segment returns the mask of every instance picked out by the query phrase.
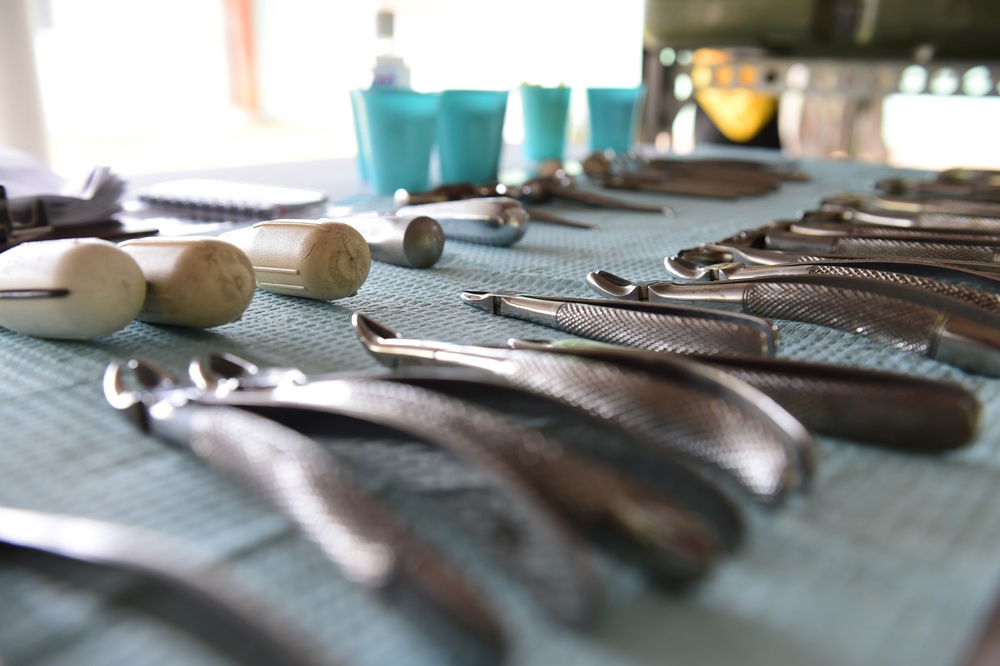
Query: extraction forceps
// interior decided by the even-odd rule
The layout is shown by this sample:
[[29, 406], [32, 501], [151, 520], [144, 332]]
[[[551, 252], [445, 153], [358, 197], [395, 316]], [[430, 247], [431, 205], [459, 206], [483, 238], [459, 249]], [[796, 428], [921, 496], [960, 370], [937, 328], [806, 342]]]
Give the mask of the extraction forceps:
[[[879, 278], [882, 273], [913, 276], [966, 286], [978, 290], [995, 293], [1000, 292], [1000, 272], [991, 273], [973, 270], [956, 264], [952, 265], [927, 261], [902, 259], [810, 257], [806, 256], [793, 257], [794, 263], [781, 263], [767, 264], [732, 261], [721, 261], [717, 263], [700, 263], [677, 256], [669, 256], [664, 259], [664, 265], [668, 273], [678, 279], [686, 281], [714, 281], [764, 278], [779, 275], [816, 274], [840, 274], [859, 277]], [[730, 256], [740, 256], [738, 251]]]
[[513, 198], [525, 204], [537, 204], [544, 203], [557, 199], [564, 199], [594, 207], [657, 213], [670, 217], [675, 213], [669, 206], [643, 204], [575, 187], [571, 177], [561, 171], [555, 174], [531, 178], [518, 185], [509, 185], [502, 183], [483, 185], [464, 183], [443, 185], [429, 191], [420, 193], [402, 193], [397, 196], [397, 203], [401, 205], [438, 202], [471, 198], [500, 196]]
[[667, 304], [646, 304], [639, 307], [621, 307], [607, 300], [476, 291], [466, 290], [459, 295], [463, 302], [493, 314], [527, 320], [572, 334], [604, 342], [624, 344], [657, 351], [668, 351], [676, 353], [774, 355], [778, 342], [777, 329], [771, 322], [740, 313], [724, 312], [717, 309]]
[[[689, 280], [700, 279], [705, 276], [697, 266], [722, 266], [726, 264], [753, 266], [779, 266], [803, 263], [828, 263], [877, 261], [902, 267], [913, 265], [952, 267], [969, 273], [991, 278], [1000, 275], [1000, 264], [985, 262], [883, 256], [877, 255], [865, 256], [813, 253], [760, 248], [723, 243], [706, 243], [694, 248], [682, 250], [674, 257], [667, 257], [664, 262], [668, 272], [682, 279]], [[907, 272], [900, 268], [898, 272]]]
[[319, 666], [332, 664], [330, 660], [321, 656], [318, 647], [294, 625], [270, 610], [263, 600], [238, 583], [224, 564], [212, 561], [185, 545], [149, 530], [85, 518], [0, 506], [0, 544], [48, 554], [64, 559], [132, 573], [164, 585], [166, 589], [226, 620], [237, 634], [238, 640], [250, 643], [255, 654], [254, 663], [296, 666]]
[[782, 181], [801, 179], [791, 171], [780, 167], [770, 168], [762, 162], [688, 159], [682, 160], [644, 159], [631, 154], [617, 155], [594, 153], [583, 161], [584, 172], [593, 180], [606, 187], [618, 189], [635, 190], [732, 199], [747, 195], [758, 195], [776, 189]]
[[646, 301], [682, 301], [711, 302], [740, 306], [744, 311], [761, 317], [805, 322], [846, 331], [870, 338], [903, 351], [918, 353], [976, 374], [1000, 377], [1000, 319], [995, 315], [962, 301], [918, 288], [886, 281], [827, 275], [786, 275], [763, 279], [690, 284], [673, 282], [636, 283], [600, 270], [587, 275], [587, 283], [598, 293], [609, 298]]
[[314, 440], [273, 420], [225, 404], [225, 385], [219, 385], [217, 405], [211, 405], [211, 393], [179, 384], [175, 377], [148, 361], [134, 360], [125, 365], [114, 361], [104, 375], [104, 395], [111, 405], [132, 415], [143, 429], [188, 452], [216, 470], [234, 478], [276, 506], [350, 580], [389, 600], [420, 609], [411, 618], [439, 638], [445, 633], [450, 645], [461, 645], [463, 653], [485, 663], [497, 663], [506, 648], [503, 627], [481, 591], [441, 555], [437, 550], [399, 522], [386, 506], [362, 489], [345, 467]]
[[905, 257], [935, 260], [1000, 263], [1000, 245], [970, 243], [953, 237], [947, 238], [940, 234], [933, 240], [917, 240], [900, 236], [861, 237], [857, 236], [804, 234], [791, 231], [783, 223], [740, 232], [718, 242], [718, 244], [824, 255], [836, 255], [862, 257]]
[[[431, 442], [473, 467], [503, 494], [506, 518], [499, 529], [512, 537], [489, 542], [501, 566], [524, 583], [525, 588], [557, 621], [576, 626], [587, 624], [597, 605], [594, 576], [589, 562], [585, 560], [575, 531], [511, 467], [496, 450], [483, 447], [480, 443], [489, 437], [508, 442], [508, 447], [524, 444], [531, 435], [504, 425], [501, 421], [458, 401], [445, 399], [431, 391], [366, 377], [344, 378], [312, 381], [296, 369], [269, 369], [261, 376], [231, 357], [223, 364], [194, 360], [188, 370], [193, 382], [207, 391], [199, 402], [215, 401], [246, 409], [265, 410], [269, 417], [296, 428], [304, 425], [303, 410], [311, 417], [307, 425], [321, 433], [337, 432], [337, 422], [330, 417], [347, 417], [382, 426]], [[472, 514], [462, 525], [471, 534], [475, 534]]]
[[[899, 450], [925, 452], [947, 451], [966, 445], [975, 434], [981, 408], [974, 394], [955, 383], [881, 371], [785, 359], [695, 355], [696, 359], [733, 375], [767, 394], [814, 432]], [[541, 349], [630, 365], [653, 372], [663, 363], [662, 354], [642, 349], [574, 339], [554, 340], [508, 339], [508, 345], [516, 349]]]
[[477, 368], [501, 376], [504, 380], [619, 427], [649, 450], [662, 453], [662, 460], [678, 470], [677, 477], [697, 483], [704, 474], [740, 487], [760, 503], [775, 505], [791, 490], [803, 484], [813, 468], [814, 445], [808, 431], [770, 398], [721, 372], [677, 358], [675, 381], [610, 364], [534, 351], [473, 346], [404, 338], [401, 334], [356, 312], [351, 321], [361, 342], [384, 365], [454, 365]]
[[996, 245], [1000, 242], [1000, 225], [995, 229], [969, 229], [957, 227], [901, 227], [868, 223], [858, 223], [851, 219], [843, 220], [839, 215], [831, 216], [828, 211], [808, 211], [802, 214], [802, 220], [788, 222], [784, 229], [794, 233], [821, 236], [848, 236], [928, 242], [960, 242], [972, 244], [978, 243]]
[[924, 198], [885, 194], [841, 192], [821, 198], [821, 208], [833, 211], [845, 211], [848, 218], [861, 222], [871, 222], [884, 225], [907, 227], [954, 227], [975, 230], [1000, 230], [1000, 202], [980, 202], [954, 198]]
[[[446, 397], [446, 390], [463, 397], [487, 394], [501, 384], [496, 378], [460, 368], [414, 368], [409, 371], [372, 375], [372, 379], [402, 383], [394, 388], [377, 382], [386, 397], [383, 409], [396, 412], [397, 427], [474, 460], [479, 467], [505, 466], [528, 484], [570, 522], [604, 546], [643, 567], [658, 580], [674, 584], [700, 578], [723, 550], [735, 544], [739, 536], [726, 526], [714, 526], [670, 498], [582, 455], [566, 450], [562, 444], [536, 431], [520, 428], [490, 410], [476, 409], [471, 402]], [[250, 394], [270, 394], [272, 405], [303, 407], [319, 411], [338, 409], [335, 400], [323, 398], [326, 393], [336, 393], [346, 380], [358, 375], [339, 374], [306, 376], [294, 369], [262, 368], [226, 353], [194, 361], [190, 370], [200, 386], [224, 384], [245, 396], [228, 400], [250, 401]], [[299, 387], [308, 383], [308, 388], [278, 388], [291, 382]]]
[[[866, 262], [857, 261], [852, 263], [803, 263], [785, 266], [748, 267], [728, 264], [710, 271], [710, 277], [735, 281], [768, 279], [774, 277], [804, 275], [829, 275], [882, 281], [915, 287], [943, 296], [955, 299], [986, 312], [1000, 316], [1000, 282], [972, 272], [942, 266], [911, 264], [902, 270], [888, 262], [883, 263], [878, 260], [870, 260]], [[982, 286], [971, 286], [951, 281], [960, 277], [965, 281], [976, 280]], [[669, 257], [665, 264], [669, 271], [672, 266], [681, 267], [681, 261], [670, 262]]]
[[940, 197], [947, 198], [954, 198], [972, 201], [1000, 202], [1000, 187], [992, 180], [960, 178], [926, 180], [892, 177], [878, 180], [875, 186], [879, 190], [892, 194], [931, 199]]

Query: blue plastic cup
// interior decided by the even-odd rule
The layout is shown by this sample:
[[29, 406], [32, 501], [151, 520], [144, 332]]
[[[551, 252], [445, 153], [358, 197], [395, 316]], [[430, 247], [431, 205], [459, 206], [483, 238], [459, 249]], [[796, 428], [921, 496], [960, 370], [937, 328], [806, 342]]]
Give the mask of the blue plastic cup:
[[570, 88], [565, 87], [548, 88], [528, 85], [520, 87], [524, 125], [524, 151], [526, 159], [530, 162], [540, 162], [544, 160], [562, 160], [565, 147], [570, 97]]
[[353, 121], [357, 150], [357, 156], [356, 163], [359, 176], [363, 182], [369, 182], [369, 176], [367, 152], [363, 145], [361, 137], [359, 116], [360, 118], [359, 101], [360, 95], [350, 95], [351, 102]]
[[377, 89], [351, 91], [359, 140], [359, 155], [363, 157], [369, 181], [376, 194], [390, 195], [401, 189], [416, 192], [428, 189], [430, 161], [434, 141], [440, 95], [435, 93], [422, 93], [405, 89], [375, 88]]
[[503, 139], [502, 133], [506, 111], [508, 91], [480, 90], [445, 90], [441, 94], [437, 133], [440, 179], [443, 184], [466, 182], [481, 184], [497, 182]]
[[631, 149], [636, 138], [641, 101], [645, 89], [641, 86], [629, 88], [587, 88], [590, 135], [590, 147], [592, 151], [612, 150], [616, 152], [627, 152]]

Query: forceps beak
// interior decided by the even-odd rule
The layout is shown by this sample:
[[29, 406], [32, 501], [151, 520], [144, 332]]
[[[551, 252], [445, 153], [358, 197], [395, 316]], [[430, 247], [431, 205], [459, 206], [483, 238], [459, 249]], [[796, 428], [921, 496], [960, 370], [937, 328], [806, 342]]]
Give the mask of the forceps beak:
[[511, 291], [493, 291], [463, 290], [459, 296], [464, 303], [496, 315], [503, 314], [502, 307], [505, 299], [526, 295]]
[[495, 314], [499, 314], [500, 296], [493, 292], [469, 290], [464, 290], [460, 295], [460, 299], [465, 303], [482, 310]]
[[177, 378], [161, 367], [145, 359], [132, 359], [123, 365], [120, 361], [114, 361], [106, 368], [103, 380], [103, 389], [106, 400], [116, 409], [125, 410], [141, 403], [147, 403], [150, 392], [157, 389], [171, 387], [177, 385]]
[[132, 359], [123, 365], [120, 361], [114, 361], [106, 368], [102, 383], [105, 399], [113, 408], [122, 411], [144, 432], [150, 432], [150, 422], [147, 410], [158, 401], [154, 394], [156, 390], [174, 387], [177, 383], [177, 378], [161, 367], [145, 359]]
[[680, 280], [689, 281], [716, 281], [724, 279], [728, 276], [746, 267], [744, 263], [736, 261], [723, 261], [719, 263], [703, 264], [677, 256], [672, 256], [664, 258], [664, 266], [669, 273]]
[[352, 316], [352, 325], [357, 333], [366, 346], [373, 345], [384, 345], [389, 339], [402, 339], [402, 334], [360, 313], [355, 312]]
[[588, 274], [586, 280], [589, 286], [599, 293], [607, 295], [616, 299], [638, 301], [648, 301], [648, 291], [646, 285], [637, 284], [606, 271], [596, 271]]
[[669, 256], [664, 259], [664, 266], [669, 273], [680, 279], [690, 281], [711, 280], [711, 275], [712, 267], [708, 266], [677, 256]]

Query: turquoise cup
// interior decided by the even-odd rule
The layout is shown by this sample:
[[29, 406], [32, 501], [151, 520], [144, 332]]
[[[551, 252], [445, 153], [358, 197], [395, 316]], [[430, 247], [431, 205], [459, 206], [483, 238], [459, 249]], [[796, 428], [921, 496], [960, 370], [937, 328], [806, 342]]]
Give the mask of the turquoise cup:
[[369, 175], [367, 151], [364, 149], [361, 138], [360, 125], [359, 119], [360, 113], [359, 109], [360, 97], [352, 94], [350, 97], [351, 101], [354, 130], [357, 148], [357, 156], [356, 163], [359, 177], [364, 182], [369, 182]]
[[467, 182], [481, 184], [497, 182], [503, 139], [502, 134], [508, 98], [508, 91], [478, 90], [446, 90], [442, 92], [438, 117], [437, 140], [440, 176], [442, 184]]
[[587, 88], [591, 151], [611, 150], [623, 153], [631, 149], [636, 138], [641, 102], [644, 90], [642, 86], [628, 88]]
[[520, 87], [524, 126], [524, 151], [526, 159], [530, 162], [540, 162], [546, 160], [562, 160], [565, 148], [571, 88], [565, 87], [550, 88], [526, 85]]
[[375, 88], [377, 89], [351, 91], [359, 144], [359, 162], [364, 165], [370, 185], [376, 194], [391, 195], [401, 188], [414, 192], [428, 190], [431, 152], [434, 144], [440, 95], [435, 93], [422, 93], [406, 89]]

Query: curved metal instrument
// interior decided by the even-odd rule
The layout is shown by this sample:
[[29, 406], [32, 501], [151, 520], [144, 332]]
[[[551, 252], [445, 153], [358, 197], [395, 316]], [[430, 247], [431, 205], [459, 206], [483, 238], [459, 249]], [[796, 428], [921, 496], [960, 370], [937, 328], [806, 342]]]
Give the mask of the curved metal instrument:
[[[951, 283], [986, 292], [1000, 292], [1000, 274], [975, 270], [959, 265], [907, 259], [851, 258], [838, 259], [798, 255], [789, 258], [790, 263], [766, 264], [749, 264], [732, 261], [710, 264], [698, 263], [678, 256], [666, 257], [664, 263], [667, 272], [679, 279], [687, 281], [712, 281], [754, 279], [785, 275], [820, 274], [824, 273], [874, 277], [883, 273], [924, 278], [937, 282]], [[765, 251], [749, 251], [747, 258], [759, 258], [756, 253]]]
[[[667, 271], [683, 279], [699, 279], [700, 275], [687, 276], [676, 270], [679, 266], [683, 271], [683, 261], [689, 265], [704, 264], [734, 263], [757, 266], [767, 266], [788, 265], [802, 263], [818, 263], [868, 261], [875, 261], [897, 265], [945, 266], [985, 275], [990, 278], [1000, 277], [1000, 265], [989, 262], [980, 262], [938, 259], [934, 258], [844, 255], [776, 250], [722, 243], [706, 243], [699, 247], [683, 250], [673, 258], [668, 257], [665, 261]], [[927, 275], [932, 278], [938, 275]]]
[[768, 321], [738, 313], [721, 312], [716, 309], [663, 304], [658, 308], [635, 309], [615, 307], [613, 303], [596, 299], [584, 299], [470, 291], [459, 294], [463, 302], [493, 314], [527, 320], [576, 335], [610, 343], [622, 344], [657, 351], [668, 351], [676, 353], [774, 355], [778, 340], [777, 329]]
[[[957, 384], [906, 375], [850, 367], [772, 358], [724, 357], [696, 357], [702, 361], [733, 375], [769, 395], [814, 432], [899, 450], [929, 452], [952, 450], [968, 443], [976, 432], [980, 407], [975, 395]], [[511, 339], [507, 342], [512, 348], [543, 349], [619, 363], [654, 371], [662, 364], [662, 355], [644, 350], [571, 339], [548, 341]]]
[[350, 580], [390, 598], [415, 603], [435, 619], [435, 632], [446, 624], [450, 634], [473, 646], [476, 657], [493, 662], [506, 650], [502, 626], [480, 591], [426, 542], [402, 525], [384, 505], [364, 491], [337, 460], [310, 438], [269, 419], [231, 406], [200, 404], [198, 390], [181, 387], [170, 374], [147, 361], [134, 360], [128, 364], [129, 378], [121, 363], [111, 363], [104, 376], [105, 397], [113, 407], [132, 412], [145, 429], [173, 445], [186, 450], [211, 467], [234, 478], [276, 506]]
[[[857, 262], [851, 264], [825, 263], [798, 264], [789, 266], [747, 267], [728, 263], [710, 274], [729, 281], [763, 280], [787, 276], [836, 276], [881, 281], [913, 287], [960, 301], [989, 313], [1000, 315], [1000, 283], [968, 271], [930, 266], [921, 271], [921, 266], [910, 266], [909, 270], [897, 271], [893, 265], [873, 260], [864, 264]], [[957, 277], [987, 285], [985, 289], [927, 276], [926, 272], [940, 276]], [[669, 267], [679, 264], [667, 261], [665, 265]], [[922, 272], [926, 275], [915, 275], [914, 272]]]
[[[449, 368], [423, 368], [403, 373], [372, 375], [365, 384], [364, 378], [342, 374], [306, 377], [294, 369], [262, 369], [231, 355], [214, 355], [192, 363], [191, 375], [200, 386], [226, 386], [225, 402], [250, 406], [267, 399], [269, 413], [280, 407], [347, 415], [377, 421], [433, 443], [485, 468], [505, 466], [528, 484], [568, 520], [609, 548], [646, 568], [659, 580], [675, 583], [691, 580], [705, 574], [716, 557], [739, 538], [725, 525], [712, 525], [668, 496], [565, 448], [560, 442], [513, 424], [507, 417], [448, 396], [444, 391], [464, 397], [489, 393], [502, 382], [479, 373]], [[379, 404], [357, 412], [344, 411], [344, 379], [377, 395]]]
[[225, 565], [212, 561], [168, 537], [148, 530], [91, 519], [9, 507], [0, 507], [0, 543], [56, 556], [63, 559], [131, 572], [160, 582], [202, 607], [222, 616], [239, 632], [239, 639], [252, 645], [260, 663], [279, 663], [291, 666], [321, 666], [330, 663], [297, 627], [270, 610], [267, 604], [235, 581]]
[[351, 319], [359, 338], [371, 354], [386, 364], [441, 364], [473, 367], [500, 375], [508, 381], [615, 424], [655, 450], [661, 450], [676, 461], [697, 464], [698, 468], [718, 476], [720, 472], [743, 487], [752, 497], [765, 504], [778, 503], [788, 491], [802, 483], [812, 466], [813, 442], [805, 429], [778, 405], [750, 387], [727, 376], [678, 358], [675, 383], [615, 365], [543, 353], [459, 345], [423, 340], [412, 340], [356, 312]]
[[826, 275], [780, 276], [766, 279], [711, 283], [684, 284], [671, 282], [635, 283], [602, 271], [589, 274], [586, 281], [594, 290], [611, 298], [641, 300], [717, 302], [738, 305], [748, 312], [762, 317], [806, 322], [847, 331], [870, 338], [904, 351], [919, 353], [977, 374], [1000, 377], [1000, 319], [994, 314], [959, 300], [914, 287], [884, 281]]

